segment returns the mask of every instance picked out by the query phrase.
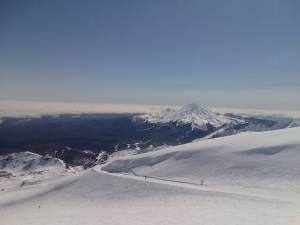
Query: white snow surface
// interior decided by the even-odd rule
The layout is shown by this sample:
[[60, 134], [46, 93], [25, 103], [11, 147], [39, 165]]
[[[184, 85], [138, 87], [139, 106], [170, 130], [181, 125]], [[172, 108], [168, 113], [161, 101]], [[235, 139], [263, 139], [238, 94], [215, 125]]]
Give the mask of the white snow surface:
[[193, 104], [188, 104], [179, 109], [169, 109], [171, 108], [164, 109], [158, 112], [154, 112], [149, 114], [145, 114], [137, 116], [139, 118], [151, 123], [163, 123], [174, 122], [186, 124], [191, 123], [194, 128], [198, 128], [207, 129], [207, 124], [210, 124], [217, 128], [230, 123], [243, 122], [241, 121], [234, 120], [223, 115], [214, 113], [209, 109], [205, 107], [192, 103]]
[[42, 156], [38, 154], [27, 151], [25, 152], [21, 152], [8, 154], [0, 156], [0, 170], [9, 172], [16, 176], [24, 175], [32, 173], [55, 172], [61, 172], [65, 171], [65, 167], [66, 167], [65, 163], [61, 160], [50, 156]]
[[281, 196], [285, 198], [289, 197], [293, 200], [294, 196], [292, 193], [299, 189], [300, 181], [300, 128], [291, 128], [287, 129], [263, 132], [246, 132], [235, 135], [220, 138], [205, 140], [177, 146], [169, 147], [164, 150], [131, 156], [113, 161], [103, 166], [103, 170], [114, 173], [133, 173], [138, 175], [196, 183], [200, 183], [202, 178], [211, 188], [218, 190], [238, 190], [242, 189], [248, 193], [260, 193], [268, 194], [270, 188], [279, 193], [277, 197]]
[[[39, 183], [0, 192], [0, 225], [51, 225], [55, 224], [70, 225], [100, 224], [111, 225], [140, 225], [161, 225], [166, 224], [183, 225], [300, 225], [300, 201], [299, 196], [300, 186], [300, 127], [279, 130], [264, 132], [247, 132], [231, 136], [201, 141], [174, 147], [168, 147], [163, 150], [116, 159], [103, 166], [97, 166], [92, 169], [75, 174], [46, 179]], [[203, 178], [205, 185], [198, 185]], [[0, 181], [1, 188], [6, 183]]]
[[[25, 189], [28, 187], [35, 186], [37, 187], [45, 185], [45, 181], [49, 181], [58, 177], [66, 175], [69, 172], [76, 172], [77, 167], [71, 170], [67, 170], [65, 164], [62, 160], [49, 156], [44, 156], [30, 152], [26, 151], [27, 152], [21, 152], [8, 154], [0, 156], [0, 186], [1, 192], [5, 192], [3, 193], [19, 190], [21, 186], [21, 188]], [[9, 178], [5, 176], [5, 173], [8, 174]]]

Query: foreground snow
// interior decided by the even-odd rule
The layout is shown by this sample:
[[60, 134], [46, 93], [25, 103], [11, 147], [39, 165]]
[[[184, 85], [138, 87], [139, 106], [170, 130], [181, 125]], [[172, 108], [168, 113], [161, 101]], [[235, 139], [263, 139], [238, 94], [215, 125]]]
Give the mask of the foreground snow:
[[288, 224], [297, 224], [297, 211], [299, 207], [299, 203], [262, 198], [250, 196], [218, 192], [197, 190], [169, 185], [149, 182], [105, 174], [90, 170], [90, 171], [68, 177], [48, 186], [32, 187], [28, 190], [21, 190], [0, 196], [0, 204], [1, 224], [39, 225], [68, 224], [72, 225], [93, 224], [117, 225], [122, 224], [203, 224], [245, 225]]
[[[257, 133], [245, 133], [217, 139], [201, 141], [157, 151], [115, 160], [102, 167], [98, 166], [92, 169], [76, 174], [62, 175], [49, 179], [45, 179], [39, 183], [0, 192], [0, 224], [18, 225], [53, 224], [73, 225], [96, 224], [115, 225], [122, 224], [162, 224], [233, 225], [297, 225], [300, 221], [300, 202], [299, 198], [300, 164], [300, 128], [289, 129]], [[205, 185], [198, 185], [202, 178]]]

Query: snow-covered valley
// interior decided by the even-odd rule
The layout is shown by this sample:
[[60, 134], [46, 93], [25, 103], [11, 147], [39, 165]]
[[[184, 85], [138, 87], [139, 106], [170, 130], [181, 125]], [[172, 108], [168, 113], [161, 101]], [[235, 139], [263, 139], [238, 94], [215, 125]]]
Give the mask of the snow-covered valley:
[[103, 224], [107, 225], [130, 224], [160, 224], [247, 225], [298, 225], [300, 220], [300, 127], [262, 132], [245, 132], [230, 136], [206, 140], [200, 140], [195, 142], [137, 155], [121, 157], [87, 170], [79, 171], [58, 169], [58, 173], [44, 173], [44, 176], [36, 178], [40, 181], [23, 186], [19, 184], [31, 174], [9, 178], [2, 177], [0, 181], [1, 186], [4, 190], [0, 192], [0, 224], [6, 225], [29, 224]]

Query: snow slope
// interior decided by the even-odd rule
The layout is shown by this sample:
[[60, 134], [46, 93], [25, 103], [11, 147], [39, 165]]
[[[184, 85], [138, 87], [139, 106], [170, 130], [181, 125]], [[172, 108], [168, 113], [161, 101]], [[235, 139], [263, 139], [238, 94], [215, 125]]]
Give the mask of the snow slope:
[[[24, 187], [43, 184], [45, 180], [49, 181], [51, 179], [66, 175], [68, 171], [65, 164], [62, 160], [53, 157], [47, 156], [42, 156], [28, 151], [26, 152], [21, 152], [8, 154], [0, 156], [0, 190], [5, 191], [17, 190], [21, 187]], [[3, 173], [9, 176], [3, 176]]]
[[65, 171], [66, 165], [62, 160], [53, 157], [47, 156], [42, 156], [38, 154], [26, 151], [27, 152], [21, 152], [8, 154], [0, 156], [0, 170], [5, 171], [11, 173], [15, 176], [25, 175], [26, 174], [50, 172], [61, 172]]
[[[264, 132], [246, 132], [235, 135], [214, 139], [200, 141], [178, 146], [166, 148], [166, 149], [154, 152], [131, 156], [113, 161], [103, 166], [103, 170], [113, 173], [126, 173], [178, 181], [183, 181], [195, 183], [201, 183], [201, 178], [209, 188], [222, 191], [226, 190], [251, 193], [255, 195], [270, 195], [272, 197], [275, 192], [277, 197], [293, 199], [300, 189], [300, 128], [290, 128], [286, 129]], [[271, 188], [274, 192], [269, 192]]]
[[55, 224], [72, 225], [98, 224], [113, 225], [137, 225], [141, 224], [148, 225], [176, 224], [201, 225], [277, 225], [296, 225], [299, 218], [297, 215], [298, 203], [261, 198], [243, 195], [201, 190], [145, 181], [137, 179], [130, 179], [124, 175], [113, 176], [109, 174], [100, 173], [94, 170], [90, 170], [85, 172], [67, 177], [63, 180], [59, 180], [51, 185], [43, 186], [39, 188], [33, 187], [28, 191], [21, 190], [0, 195], [0, 211], [1, 219], [0, 224], [19, 225], [51, 225]]
[[[243, 133], [232, 136], [202, 141], [174, 147], [169, 147], [163, 150], [117, 159], [103, 166], [97, 166], [92, 169], [75, 174], [48, 179], [44, 179], [42, 183], [0, 192], [0, 225], [51, 225], [55, 224], [70, 225], [100, 224], [111, 225], [154, 225], [162, 225], [166, 224], [181, 225], [298, 225], [300, 221], [299, 178], [299, 141], [300, 128], [288, 129], [257, 133]], [[197, 185], [200, 180], [204, 178], [204, 185]], [[148, 176], [145, 181], [144, 175]]]
[[190, 123], [196, 128], [207, 129], [207, 125], [209, 124], [217, 128], [222, 126], [229, 123], [243, 122], [241, 121], [234, 120], [223, 115], [217, 114], [213, 112], [207, 108], [200, 106], [196, 104], [188, 104], [179, 109], [164, 109], [158, 112], [147, 114], [140, 115], [137, 117], [150, 123], [163, 123], [174, 122], [186, 124], [186, 123]]

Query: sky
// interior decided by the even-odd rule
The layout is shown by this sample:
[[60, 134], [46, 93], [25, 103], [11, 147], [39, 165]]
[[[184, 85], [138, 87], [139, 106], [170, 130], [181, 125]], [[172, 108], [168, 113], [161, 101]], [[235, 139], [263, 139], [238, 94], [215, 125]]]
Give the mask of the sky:
[[6, 100], [74, 102], [94, 102], [126, 104], [137, 104], [180, 105], [193, 102], [212, 107], [223, 107], [288, 110], [300, 110], [300, 0], [257, 0], [245, 1], [189, 0], [183, 1], [147, 0], [86, 0], [17, 1], [11, 0], [0, 0], [0, 100]]

